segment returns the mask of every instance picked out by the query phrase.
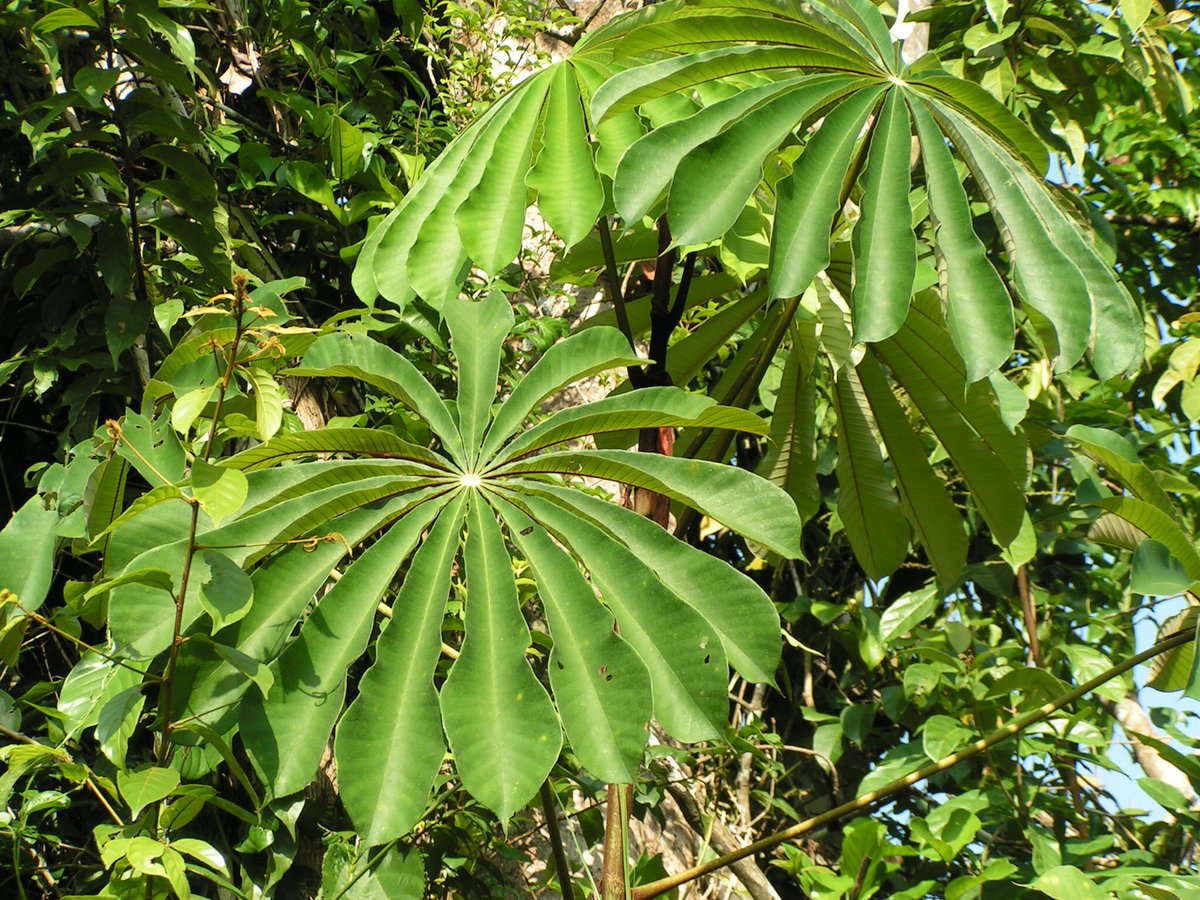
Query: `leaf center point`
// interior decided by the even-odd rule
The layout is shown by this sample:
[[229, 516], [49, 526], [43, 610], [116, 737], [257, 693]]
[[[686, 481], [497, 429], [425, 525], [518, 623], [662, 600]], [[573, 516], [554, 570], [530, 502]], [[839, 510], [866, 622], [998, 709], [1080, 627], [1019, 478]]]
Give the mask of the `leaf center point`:
[[460, 479], [460, 484], [466, 488], [479, 488], [482, 484], [482, 477], [476, 473], [464, 473]]

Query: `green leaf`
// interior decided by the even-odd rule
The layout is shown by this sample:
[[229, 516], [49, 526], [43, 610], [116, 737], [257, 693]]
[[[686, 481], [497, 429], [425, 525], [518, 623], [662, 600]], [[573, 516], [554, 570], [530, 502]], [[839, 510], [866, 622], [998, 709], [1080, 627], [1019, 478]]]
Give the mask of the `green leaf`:
[[421, 504], [393, 526], [352, 564], [306, 619], [296, 640], [288, 646], [276, 665], [275, 685], [264, 702], [251, 695], [240, 711], [240, 731], [254, 765], [277, 797], [295, 793], [312, 779], [341, 710], [347, 670], [365, 650], [380, 601], [404, 561], [443, 504], [428, 502]]
[[659, 580], [656, 573], [633, 552], [581, 515], [538, 498], [513, 492], [506, 495], [557, 536], [582, 561], [618, 623], [621, 636], [634, 648], [650, 674], [654, 716], [672, 736], [684, 741], [697, 741], [715, 738], [722, 732], [728, 713], [727, 687], [728, 665], [720, 640], [705, 620]]
[[1163, 489], [1153, 471], [1139, 460], [1135, 449], [1126, 439], [1111, 431], [1084, 425], [1073, 425], [1067, 432], [1067, 437], [1073, 440], [1087, 455], [1103, 465], [1109, 472], [1138, 498], [1154, 505], [1177, 521], [1178, 515], [1175, 505]]
[[613, 197], [617, 212], [627, 224], [634, 224], [654, 207], [674, 177], [681, 160], [693, 150], [716, 136], [748, 112], [780, 94], [802, 83], [799, 78], [757, 86], [738, 92], [725, 99], [702, 108], [693, 115], [657, 127], [633, 143], [620, 159], [614, 176]]
[[1042, 181], [1034, 177], [1021, 163], [984, 138], [970, 121], [943, 110], [943, 117], [952, 117], [954, 140], [988, 194], [989, 202], [1002, 222], [1012, 246], [1016, 285], [1023, 298], [1053, 323], [1061, 353], [1056, 369], [1061, 372], [1078, 361], [1085, 349], [1091, 349], [1093, 364], [1102, 380], [1123, 373], [1138, 361], [1144, 349], [1140, 314], [1132, 298], [1098, 254], [1092, 241], [1063, 209]]
[[490, 423], [491, 405], [495, 401], [502, 346], [515, 320], [506, 295], [494, 290], [485, 301], [448, 300], [441, 310], [451, 332], [458, 371], [458, 424], [466, 450], [467, 471], [473, 471], [480, 460], [479, 454], [484, 434]]
[[[237, 756], [233, 751], [225, 737], [203, 723], [193, 720], [191, 721], [178, 721], [178, 728], [196, 735], [217, 752], [236, 781], [240, 785], [256, 809], [262, 806], [262, 801]], [[238, 816], [244, 820], [254, 821], [252, 816]], [[233, 810], [241, 809], [230, 804]]]
[[912, 105], [920, 140], [922, 161], [928, 185], [930, 207], [936, 226], [937, 239], [935, 246], [941, 265], [942, 290], [947, 306], [947, 324], [955, 345], [966, 364], [967, 381], [972, 383], [997, 370], [1010, 355], [1014, 344], [1012, 304], [1002, 280], [987, 258], [986, 250], [974, 230], [967, 196], [940, 131], [922, 106]]
[[42, 496], [34, 495], [18, 509], [0, 533], [0, 588], [14, 593], [27, 611], [35, 611], [40, 608], [49, 591], [53, 577], [54, 556], [58, 541], [54, 531], [59, 519], [57, 511], [44, 507]]
[[949, 348], [946, 333], [937, 329], [916, 305], [910, 318], [913, 328], [907, 326], [890, 339], [875, 347], [933, 430], [969, 486], [973, 498], [999, 545], [1006, 546], [1019, 535], [1024, 517], [1024, 441], [1007, 430], [993, 404], [989, 385], [980, 381], [967, 392], [960, 362]]
[[909, 196], [910, 186], [911, 124], [902, 91], [892, 89], [887, 95], [872, 133], [871, 145], [861, 183], [862, 192], [861, 217], [854, 231], [854, 277], [852, 299], [855, 341], [877, 341], [889, 337], [900, 328], [906, 318], [916, 270], [917, 253]]
[[191, 479], [192, 490], [195, 498], [214, 523], [218, 523], [231, 516], [241, 508], [246, 499], [248, 491], [248, 484], [245, 474], [239, 470], [209, 463], [197, 458], [192, 464]]
[[466, 454], [458, 428], [445, 402], [409, 360], [390, 348], [368, 337], [337, 333], [321, 337], [309, 348], [300, 367], [285, 371], [285, 374], [315, 377], [355, 377], [398, 399], [424, 420], [441, 440], [447, 451], [459, 466], [466, 467]]
[[180, 434], [186, 436], [196, 419], [208, 405], [217, 389], [216, 385], [194, 389], [179, 396], [171, 409], [171, 425]]
[[122, 797], [130, 809], [130, 818], [136, 818], [144, 808], [165, 798], [179, 785], [180, 779], [179, 773], [173, 769], [158, 767], [149, 767], [140, 771], [118, 772], [117, 783]]
[[460, 653], [439, 695], [444, 726], [460, 777], [468, 791], [504, 821], [535, 795], [557, 759], [563, 737], [553, 704], [524, 657], [532, 639], [521, 613], [515, 584], [511, 576], [512, 563], [493, 513], [477, 498], [470, 507], [465, 555], [467, 584], [466, 636]]
[[[681, 245], [706, 243], [722, 235], [731, 228], [763, 178], [763, 161], [803, 120], [828, 103], [862, 85], [864, 81], [844, 76], [819, 76], [800, 81], [799, 85], [779, 95], [768, 97], [715, 136], [696, 145], [676, 165], [667, 205], [667, 213], [674, 242]], [[654, 160], [653, 165], [661, 166], [666, 160]]]
[[653, 711], [648, 673], [635, 651], [613, 630], [613, 618], [598, 602], [592, 589], [569, 556], [556, 546], [547, 532], [514, 507], [497, 499], [497, 507], [508, 526], [510, 537], [529, 561], [545, 609], [553, 645], [547, 668], [563, 725], [579, 762], [595, 777], [610, 783], [633, 783], [647, 737], [645, 726]]
[[177, 176], [182, 179], [195, 194], [215, 206], [217, 198], [217, 187], [212, 174], [207, 165], [199, 156], [180, 147], [156, 142], [141, 151], [142, 156], [174, 171]]
[[848, 538], [857, 558], [869, 576], [878, 579], [897, 569], [906, 556], [909, 542], [909, 528], [884, 467], [883, 458], [871, 426], [870, 407], [858, 375], [853, 369], [843, 368], [837, 379], [834, 403], [838, 419], [838, 452], [837, 473], [839, 489], [837, 509]]
[[882, 614], [880, 620], [880, 631], [883, 644], [888, 645], [902, 637], [931, 615], [936, 609], [939, 603], [938, 591], [933, 587], [928, 587], [902, 596], [893, 601]]
[[289, 186], [302, 195], [324, 207], [338, 218], [345, 216], [334, 196], [331, 184], [322, 171], [312, 163], [301, 160], [292, 160], [287, 163], [287, 179]]
[[[83, 504], [87, 519], [87, 530], [94, 542], [104, 533], [119, 516], [124, 505], [124, 491], [128, 473], [130, 466], [117, 455], [101, 462], [90, 477], [84, 493]], [[4, 566], [0, 564], [0, 571], [4, 571]]]
[[426, 896], [424, 862], [417, 850], [410, 848], [402, 852], [399, 848], [392, 848], [382, 861], [345, 895], [348, 900], [421, 900]]
[[771, 441], [767, 454], [758, 470], [760, 474], [785, 491], [795, 502], [802, 521], [807, 521], [820, 510], [821, 498], [817, 479], [816, 414], [816, 380], [812, 372], [801, 372], [805, 355], [802, 348], [795, 345], [787, 357], [771, 420]]
[[1145, 777], [1137, 779], [1139, 787], [1156, 802], [1169, 812], [1185, 812], [1189, 810], [1191, 804], [1189, 799], [1179, 788], [1154, 778]]
[[745, 410], [722, 406], [705, 396], [683, 392], [676, 388], [662, 387], [648, 387], [622, 394], [615, 394], [591, 403], [558, 411], [539, 424], [525, 431], [504, 449], [493, 465], [536, 452], [550, 446], [587, 435], [652, 427], [684, 427], [723, 428], [754, 434], [763, 434], [766, 430], [766, 420]]
[[800, 295], [830, 260], [829, 237], [835, 216], [841, 208], [843, 182], [864, 123], [883, 93], [883, 88], [868, 88], [840, 103], [826, 116], [820, 129], [807, 143], [791, 174], [777, 182], [776, 217], [771, 239], [771, 264], [768, 289], [772, 297], [791, 297]]
[[[504, 129], [504, 138], [487, 149], [483, 136], [475, 154], [487, 154], [487, 164], [477, 184], [473, 185], [453, 216], [457, 227], [466, 253], [486, 273], [494, 275], [519, 255], [524, 234], [525, 211], [529, 203], [529, 191], [524, 183], [531, 164], [535, 126], [539, 118], [543, 99], [552, 82], [551, 77], [534, 77], [510, 104], [512, 111], [507, 121], [499, 119], [489, 134]], [[569, 73], [567, 66], [559, 66], [556, 71]], [[414, 275], [414, 285], [421, 289]]]
[[1196, 581], [1171, 554], [1168, 548], [1156, 540], [1149, 539], [1142, 542], [1134, 552], [1131, 566], [1130, 589], [1133, 593], [1158, 597], [1179, 596], [1192, 588]]
[[935, 570], [939, 584], [947, 588], [957, 580], [966, 562], [968, 540], [963, 521], [944, 484], [928, 463], [926, 452], [895, 397], [880, 366], [873, 356], [867, 355], [859, 365], [857, 373], [888, 454], [904, 512]]
[[344, 181], [363, 169], [363, 152], [366, 142], [362, 131], [341, 117], [336, 115], [331, 118], [328, 134], [329, 152], [333, 175], [339, 181]]
[[253, 387], [256, 418], [255, 422], [257, 435], [261, 441], [267, 441], [275, 435], [281, 427], [283, 414], [283, 391], [270, 373], [261, 368], [250, 366], [241, 369]]
[[165, 412], [152, 420], [128, 410], [121, 422], [121, 437], [116, 446], [116, 452], [130, 463], [152, 487], [176, 483], [182, 480], [186, 465], [185, 453], [171, 428], [169, 416]]
[[244, 618], [248, 612], [253, 598], [253, 582], [238, 564], [219, 552], [206, 550], [200, 555], [209, 570], [209, 578], [201, 585], [200, 604], [212, 621], [212, 632], [216, 633], [225, 627]]
[[677, 52], [681, 49], [717, 44], [754, 43], [828, 50], [835, 53], [857, 55], [864, 49], [851, 38], [817, 18], [777, 4], [746, 3], [738, 5], [722, 4], [707, 9], [701, 4], [688, 5], [683, 16], [666, 16], [658, 20], [639, 25], [621, 37], [614, 50], [619, 59], [646, 58], [653, 51]]
[[[461, 169], [473, 150], [480, 133], [496, 116], [502, 107], [498, 104], [493, 106], [459, 135], [423, 173], [421, 178], [409, 191], [398, 206], [378, 225], [365, 242], [357, 260], [352, 281], [355, 292], [366, 303], [371, 304], [379, 293], [403, 308], [413, 297], [414, 293], [408, 270], [409, 258], [423, 223], [436, 210], [459, 176]], [[454, 253], [456, 263], [460, 247], [456, 244], [448, 249]]]
[[1077, 868], [1072, 866], [1058, 866], [1043, 873], [1028, 886], [1055, 900], [1106, 900], [1108, 894], [1094, 883], [1089, 877]]
[[[216, 641], [209, 641], [210, 646], [219, 657], [257, 686], [262, 696], [268, 695], [274, 683], [274, 675], [267, 667], [243, 653], [236, 648]], [[191, 639], [203, 641], [207, 640], [200, 635], [194, 635]]]
[[[1159, 691], [1185, 691], [1191, 687], [1192, 674], [1196, 658], [1196, 643], [1192, 641], [1184, 644], [1166, 653], [1155, 657], [1150, 661], [1147, 684]], [[1200, 607], [1189, 606], [1168, 619], [1160, 626], [1156, 639], [1157, 641], [1186, 630], [1195, 630], [1200, 613]]]
[[422, 464], [428, 467], [431, 474], [439, 471], [448, 472], [445, 458], [418, 445], [405, 441], [388, 431], [365, 428], [339, 428], [283, 434], [224, 460], [229, 467], [248, 472], [269, 468], [284, 462], [303, 457], [340, 453], [388, 459], [401, 459]]
[[602, 327], [583, 330], [552, 346], [518, 382], [509, 397], [497, 412], [479, 454], [480, 459], [490, 461], [503, 442], [517, 432], [525, 420], [541, 402], [567, 385], [590, 375], [624, 365], [633, 365], [642, 363], [622, 334], [614, 328]]
[[779, 664], [781, 648], [777, 614], [771, 601], [757, 584], [723, 560], [682, 543], [655, 523], [614, 503], [554, 485], [529, 482], [521, 485], [522, 492], [542, 495], [577, 515], [584, 515], [616, 537], [641, 559], [672, 592], [704, 617], [720, 637], [727, 656], [736, 670], [749, 681], [774, 684], [774, 673]]
[[[1149, 16], [1152, 4], [1149, 0], [1120, 0], [1120, 10], [1123, 18], [1131, 31], [1136, 34], [1142, 27]], [[39, 26], [44, 19], [39, 21]]]
[[463, 491], [440, 515], [417, 552], [393, 608], [393, 618], [376, 643], [376, 661], [359, 683], [359, 694], [340, 720], [335, 745], [341, 795], [347, 810], [364, 842], [370, 847], [406, 834], [420, 819], [445, 752], [438, 698], [432, 681], [441, 647], [441, 622], [450, 587], [451, 568], [457, 553], [467, 494]]
[[573, 68], [563, 65], [552, 74], [540, 130], [540, 143], [535, 161], [525, 178], [525, 183], [536, 193], [539, 211], [568, 248], [582, 240], [594, 226], [601, 213], [604, 196], [594, 163], [584, 112], [584, 104]]
[[86, 591], [83, 599], [89, 600], [96, 596], [102, 595], [114, 589], [127, 584], [141, 584], [153, 587], [172, 595], [175, 591], [172, 574], [164, 570], [153, 568], [128, 570], [115, 578], [103, 581], [93, 586]]
[[[1014, 151], [1037, 175], [1043, 175], [1049, 167], [1049, 152], [1046, 145], [1031, 128], [988, 91], [975, 82], [955, 77], [936, 69], [922, 72], [908, 79], [909, 87], [923, 97], [940, 106], [948, 105], [971, 120], [975, 125], [997, 138], [1005, 147]], [[913, 104], [914, 114], [918, 105]]]
[[527, 460], [508, 463], [497, 471], [501, 474], [534, 473], [560, 473], [614, 480], [665, 495], [693, 507], [739, 533], [790, 559], [800, 557], [800, 521], [793, 502], [778, 488], [750, 473], [732, 466], [626, 451], [552, 452]]
[[[420, 222], [407, 256], [407, 275], [413, 290], [436, 307], [455, 295], [464, 276], [469, 255], [465, 241], [504, 240], [518, 249], [523, 231], [524, 206], [516, 216], [511, 197], [494, 199], [500, 205], [501, 221], [486, 220], [487, 212], [480, 212], [488, 238], [481, 239], [461, 229], [455, 213], [478, 190], [487, 191], [485, 184], [494, 158], [511, 165], [511, 158], [505, 149], [511, 145], [527, 147], [536, 121], [536, 109], [547, 88], [549, 70], [544, 70], [525, 80], [516, 90], [508, 93], [475, 123], [479, 128], [469, 155], [465, 156], [424, 220]], [[522, 173], [512, 184], [498, 184], [499, 188], [526, 196]], [[481, 246], [474, 248], [479, 252], [498, 252]], [[386, 251], [386, 240], [380, 247]]]
[[108, 702], [124, 691], [140, 684], [142, 679], [137, 669], [118, 664], [99, 652], [88, 651], [70, 671], [60, 687], [57, 707], [62, 719], [63, 728], [69, 738], [77, 738], [82, 731], [96, 724], [101, 713]]
[[927, 720], [922, 728], [922, 745], [926, 755], [935, 762], [944, 758], [970, 741], [974, 734], [956, 719], [942, 715], [935, 715]]
[[95, 736], [105, 757], [119, 769], [124, 769], [129, 740], [135, 731], [145, 702], [142, 685], [138, 684], [127, 688], [109, 699], [100, 711], [97, 718]]
[[1130, 497], [1109, 497], [1095, 501], [1094, 505], [1113, 513], [1167, 548], [1175, 559], [1179, 561], [1187, 575], [1196, 580], [1200, 580], [1200, 556], [1193, 542], [1178, 524], [1164, 511], [1145, 501]]
[[96, 19], [85, 9], [67, 7], [56, 9], [40, 17], [33, 25], [33, 31], [38, 34], [46, 34], [61, 29], [96, 29], [100, 27]]
[[619, 72], [603, 83], [593, 96], [591, 112], [593, 121], [598, 123], [661, 96], [684, 93], [696, 85], [747, 72], [792, 68], [824, 68], [874, 75], [871, 63], [847, 52], [785, 47], [736, 46], [715, 49], [662, 60]]

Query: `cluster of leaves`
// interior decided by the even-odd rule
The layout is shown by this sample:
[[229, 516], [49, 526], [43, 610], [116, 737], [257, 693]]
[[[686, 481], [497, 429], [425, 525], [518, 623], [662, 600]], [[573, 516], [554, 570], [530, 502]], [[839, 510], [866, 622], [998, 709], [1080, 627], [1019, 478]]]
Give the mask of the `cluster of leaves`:
[[[1109, 679], [1090, 700], [1041, 718], [1014, 743], [953, 755], [1016, 716], [1034, 713], [1130, 658], [1141, 597], [1186, 596], [1199, 579], [1188, 448], [1197, 358], [1192, 341], [1165, 348], [1145, 329], [1128, 287], [1146, 299], [1146, 325], [1189, 329], [1169, 308], [1194, 288], [1154, 225], [1195, 216], [1187, 164], [1162, 165], [1178, 140], [1138, 129], [1149, 117], [1187, 129], [1196, 74], [1185, 60], [1196, 33], [1182, 11], [1135, 2], [1121, 16], [1075, 6], [937, 3], [922, 14], [937, 51], [908, 65], [869, 1], [671, 0], [589, 30], [565, 57], [501, 93], [426, 167], [447, 134], [425, 106], [421, 44], [440, 68], [451, 122], [500, 86], [491, 71], [453, 62], [454, 22], [475, 23], [470, 46], [491, 46], [490, 20], [477, 7], [443, 6], [423, 32], [419, 5], [285, 5], [236, 21], [201, 4], [21, 7], [2, 27], [39, 66], [12, 70], [28, 104], [9, 103], [6, 168], [39, 170], [5, 200], [5, 302], [27, 323], [8, 359], [13, 394], [61, 435], [65, 461], [40, 470], [39, 492], [0, 534], [4, 831], [27, 891], [38, 882], [114, 896], [188, 896], [202, 879], [231, 894], [294, 896], [307, 830], [324, 786], [349, 819], [322, 820], [329, 830], [319, 884], [306, 895], [419, 896], [423, 890], [506, 894], [504, 877], [479, 861], [502, 846], [497, 829], [553, 779], [595, 793], [599, 781], [649, 783], [638, 802], [651, 804], [679, 779], [665, 763], [646, 765], [647, 722], [684, 741], [710, 741], [700, 752], [675, 752], [698, 778], [706, 765], [744, 792], [731, 814], [761, 834], [854, 796], [865, 797], [926, 764], [951, 759], [921, 787], [833, 837], [781, 853], [771, 873], [823, 896], [1186, 896], [1200, 765], [1162, 740], [1140, 735], [1180, 779], [1147, 770], [1145, 790], [1174, 814], [1149, 824], [1115, 802], [1093, 774], [1114, 766], [1106, 752], [1131, 679]], [[534, 360], [516, 359], [510, 285], [533, 205], [563, 243], [551, 277], [574, 284], [604, 282], [615, 304]], [[304, 431], [278, 379], [330, 384], [341, 412], [329, 428]], [[602, 400], [544, 416], [540, 404], [577, 379], [625, 366], [630, 379]], [[583, 480], [618, 481], [671, 501], [679, 540]], [[1196, 655], [1189, 646], [1156, 665], [1155, 686], [1197, 693]], [[745, 715], [726, 698], [728, 667], [739, 683], [779, 684]], [[621, 449], [678, 430], [675, 458]], [[1156, 711], [1155, 723], [1189, 747], [1186, 712]], [[528, 35], [571, 24], [535, 23], [522, 2], [505, 17]], [[1052, 150], [1076, 167], [1067, 185], [1044, 181]], [[1193, 612], [1164, 622], [1164, 635], [1195, 626]], [[630, 346], [647, 337], [652, 365]]]
[[[288, 1], [277, 11], [257, 7], [214, 11], [206, 4], [75, 4], [16, 3], [2, 18], [6, 81], [0, 156], [3, 210], [0, 214], [0, 290], [5, 318], [14, 323], [1, 354], [8, 384], [5, 419], [61, 435], [58, 448], [40, 445], [6, 457], [4, 480], [10, 504], [20, 495], [23, 469], [88, 437], [95, 425], [135, 400], [180, 336], [184, 313], [230, 287], [234, 267], [264, 282], [307, 286], [302, 316], [317, 322], [342, 309], [354, 244], [363, 237], [369, 217], [403, 197], [403, 185], [447, 139], [447, 125], [420, 76], [419, 55], [410, 48], [423, 23], [419, 6], [327, 5]], [[11, 438], [17, 444], [31, 433], [18, 428]]]

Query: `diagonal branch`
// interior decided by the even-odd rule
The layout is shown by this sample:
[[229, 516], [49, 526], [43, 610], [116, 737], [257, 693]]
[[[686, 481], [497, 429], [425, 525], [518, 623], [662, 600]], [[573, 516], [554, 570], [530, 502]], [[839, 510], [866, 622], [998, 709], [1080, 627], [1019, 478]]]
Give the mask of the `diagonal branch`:
[[1037, 724], [1111, 680], [1152, 658], [1196, 639], [1196, 631], [1189, 628], [1171, 635], [1146, 650], [1131, 657], [1054, 700], [1015, 718], [1010, 723], [965, 747], [888, 785], [775, 834], [745, 846], [734, 852], [694, 867], [684, 872], [636, 888], [633, 893], [634, 900], [649, 900], [747, 857], [769, 849], [838, 820], [863, 811], [881, 802], [902, 794], [916, 784], [949, 769], [960, 762], [979, 754]]

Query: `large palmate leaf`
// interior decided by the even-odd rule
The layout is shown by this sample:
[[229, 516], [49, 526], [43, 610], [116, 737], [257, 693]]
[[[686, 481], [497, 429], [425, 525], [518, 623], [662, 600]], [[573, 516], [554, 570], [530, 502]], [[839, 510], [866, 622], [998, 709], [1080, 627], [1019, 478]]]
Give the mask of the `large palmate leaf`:
[[[879, 342], [895, 333], [906, 319], [916, 253], [910, 192], [913, 137], [919, 142], [952, 336], [974, 382], [996, 370], [1012, 349], [1012, 306], [997, 268], [1001, 254], [987, 255], [974, 229], [951, 146], [975, 181], [1004, 238], [1007, 270], [1019, 298], [1051, 325], [1047, 346], [1061, 371], [1088, 353], [1102, 378], [1118, 374], [1136, 364], [1140, 348], [1136, 304], [1095, 250], [1092, 239], [1045, 182], [1046, 150], [1026, 126], [980, 87], [944, 73], [928, 58], [904, 67], [877, 8], [866, 0], [839, 0], [822, 4], [702, 2], [630, 29], [626, 64], [595, 91], [591, 110], [596, 123], [667, 95], [693, 91], [717, 81], [770, 76], [771, 81], [727, 96], [646, 135], [630, 145], [615, 173], [614, 200], [628, 224], [664, 212], [678, 244], [703, 244], [727, 235], [748, 205], [762, 200], [764, 168], [783, 161], [784, 177], [766, 183], [774, 198], [768, 278], [772, 297], [799, 295], [828, 263], [831, 232], [847, 199], [857, 198], [861, 213], [853, 233], [854, 337]], [[813, 129], [797, 159], [793, 146], [808, 127]]]
[[[601, 264], [600, 238], [583, 240], [588, 221], [615, 211], [630, 231], [615, 253], [621, 264], [660, 252], [646, 223], [664, 216], [672, 241], [718, 259], [727, 271], [706, 277], [758, 278], [761, 293], [721, 305], [671, 349], [665, 365], [677, 385], [689, 382], [740, 326], [753, 330], [709, 392], [723, 405], [749, 407], [775, 353], [785, 352], [798, 298], [825, 277], [843, 298], [845, 329], [825, 329], [818, 340], [837, 375], [826, 380], [817, 361], [794, 363], [776, 411], [769, 469], [808, 516], [818, 508], [810, 414], [825, 387], [840, 421], [838, 517], [869, 571], [884, 574], [905, 558], [910, 538], [920, 544], [943, 585], [955, 580], [965, 557], [962, 516], [931, 460], [943, 449], [965, 485], [965, 499], [1002, 547], [1021, 533], [1026, 466], [1024, 440], [997, 416], [994, 391], [986, 382], [1012, 355], [1017, 326], [1062, 371], [1087, 354], [1102, 378], [1135, 366], [1141, 347], [1137, 308], [1071, 207], [1045, 180], [1048, 151], [1030, 129], [980, 86], [945, 73], [931, 56], [905, 66], [879, 9], [867, 0], [826, 0], [806, 4], [759, 0], [672, 0], [614, 20], [582, 41], [567, 60], [529, 78], [468, 129], [367, 242], [354, 277], [364, 298], [381, 291], [400, 303], [415, 291], [438, 303], [453, 294], [470, 263], [492, 273], [516, 245], [523, 203], [535, 201], [569, 245], [580, 242], [563, 263], [566, 272]], [[601, 408], [568, 417], [510, 447], [508, 474], [539, 471], [520, 457], [575, 429], [594, 428], [606, 448], [628, 440]], [[723, 463], [732, 446], [719, 421], [699, 422], [681, 435], [682, 455]], [[636, 478], [624, 463], [594, 457], [585, 471], [549, 456], [542, 471]], [[634, 334], [649, 327], [649, 300], [627, 304]], [[912, 301], [937, 283], [941, 310]], [[664, 483], [642, 471], [640, 485], [670, 494]]]
[[[185, 634], [211, 633], [206, 641], [186, 641], [179, 657], [176, 713], [228, 732], [235, 724], [260, 775], [275, 797], [296, 792], [313, 776], [334, 733], [341, 794], [356, 828], [373, 845], [401, 836], [419, 820], [448, 749], [465, 787], [503, 818], [529, 801], [557, 759], [564, 735], [580, 763], [599, 779], [628, 782], [635, 776], [652, 714], [680, 740], [718, 736], [725, 716], [729, 664], [750, 680], [771, 680], [781, 652], [775, 607], [757, 585], [719, 560], [678, 541], [648, 519], [575, 488], [583, 476], [610, 479], [671, 496], [788, 558], [799, 556], [800, 520], [792, 501], [778, 487], [737, 467], [621, 451], [563, 449], [584, 435], [648, 427], [717, 428], [765, 434], [765, 420], [671, 387], [644, 391], [554, 413], [522, 429], [546, 397], [587, 373], [629, 364], [628, 342], [612, 328], [588, 328], [553, 347], [498, 404], [497, 365], [514, 318], [505, 297], [496, 293], [482, 302], [449, 299], [443, 309], [457, 362], [458, 398], [445, 401], [403, 356], [367, 338], [332, 332], [313, 342], [295, 374], [362, 379], [423, 418], [438, 443], [428, 450], [376, 429], [342, 429], [281, 435], [215, 466], [246, 481], [242, 508], [219, 527], [202, 515], [196, 543], [251, 571], [254, 601], [239, 620], [211, 626], [188, 591], [181, 620]], [[188, 534], [165, 502], [146, 506], [113, 530], [112, 574], [179, 569]], [[149, 658], [171, 645], [172, 595], [151, 583], [128, 581], [111, 589], [112, 632], [126, 656]], [[514, 574], [528, 566], [552, 646], [543, 678], [527, 657], [532, 642]], [[442, 632], [455, 578], [465, 592], [464, 639], [456, 660], [443, 657]], [[382, 603], [389, 614], [347, 709], [347, 673], [370, 645]], [[267, 666], [272, 678], [246, 693], [255, 667]], [[311, 601], [336, 564], [340, 574], [314, 607]]]
[[597, 135], [607, 137], [611, 155], [645, 130], [635, 112], [613, 117], [601, 130], [591, 128], [586, 108], [593, 89], [623, 65], [614, 60], [614, 44], [634, 26], [672, 14], [680, 5], [677, 1], [618, 18], [592, 32], [575, 47], [571, 57], [529, 76], [464, 130], [428, 168], [396, 208], [373, 230], [361, 249], [352, 280], [356, 293], [367, 303], [381, 296], [401, 306], [418, 294], [437, 307], [456, 294], [471, 265], [495, 275], [519, 254], [528, 205], [535, 202], [542, 216], [569, 247], [587, 235], [601, 215], [605, 194], [600, 175], [612, 167], [598, 156]]

